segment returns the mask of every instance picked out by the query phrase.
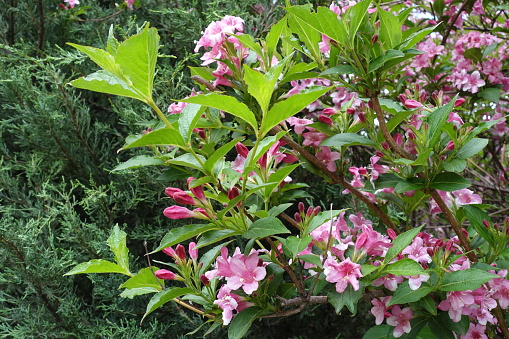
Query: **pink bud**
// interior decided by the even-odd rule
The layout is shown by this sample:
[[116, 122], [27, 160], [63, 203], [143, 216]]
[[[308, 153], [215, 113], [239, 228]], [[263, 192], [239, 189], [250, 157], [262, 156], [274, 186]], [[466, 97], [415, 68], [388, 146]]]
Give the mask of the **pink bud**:
[[488, 220], [484, 219], [483, 221], [483, 225], [487, 228], [490, 228], [490, 222], [489, 224]]
[[321, 209], [321, 208], [322, 207], [318, 206], [316, 207], [315, 207], [313, 211], [313, 215], [316, 215], [320, 213]]
[[425, 102], [427, 98], [427, 96], [426, 92], [421, 92], [420, 96], [419, 97], [419, 101], [421, 102]]
[[305, 209], [304, 203], [303, 202], [299, 202], [298, 205], [298, 209], [300, 213], [303, 213]]
[[455, 107], [459, 107], [463, 105], [466, 101], [464, 98], [459, 98], [455, 101], [454, 106]]
[[300, 214], [301, 213], [296, 212], [294, 215], [294, 218], [297, 223], [301, 223], [302, 222], [302, 218]]
[[346, 113], [352, 115], [354, 114], [356, 110], [354, 109], [356, 108], [350, 107], [346, 109]]
[[402, 94], [401, 93], [398, 97], [398, 98], [402, 104], [403, 103], [407, 100], [407, 99], [406, 95]]
[[186, 254], [185, 249], [183, 245], [179, 244], [176, 248], [176, 253], [178, 257], [182, 260], [185, 260], [186, 258]]
[[358, 237], [356, 241], [354, 246], [355, 250], [356, 251], [360, 250], [366, 243], [368, 241], [368, 237], [367, 233], [361, 233]]
[[261, 168], [265, 169], [267, 166], [267, 153], [266, 153], [262, 155], [258, 161], [258, 163], [261, 167]]
[[452, 140], [448, 142], [446, 146], [446, 150], [449, 151], [451, 151], [455, 149], [455, 145], [453, 141]]
[[405, 99], [404, 106], [407, 107], [409, 109], [413, 109], [418, 108], [424, 106], [421, 103], [415, 100], [407, 99], [406, 101]]
[[227, 195], [229, 200], [232, 200], [239, 195], [239, 191], [237, 187], [233, 186], [235, 187], [230, 188], [228, 191]]
[[393, 240], [397, 237], [397, 236], [394, 230], [389, 228], [388, 230], [387, 228], [387, 233], [390, 239]]
[[318, 119], [320, 122], [328, 124], [329, 126], [333, 126], [333, 124], [332, 120], [329, 116], [325, 115], [320, 115], [318, 118]]
[[310, 208], [309, 206], [306, 212], [306, 216], [308, 217], [311, 217], [314, 209], [312, 209], [314, 208], [310, 206]]
[[178, 188], [171, 187], [167, 187], [165, 190], [165, 194], [171, 198], [173, 198], [174, 194], [179, 193], [185, 193], [184, 191]]
[[283, 158], [283, 162], [289, 164], [293, 163], [294, 162], [298, 161], [298, 157], [291, 153], [284, 153], [285, 157]]
[[196, 248], [196, 243], [194, 242], [190, 242], [189, 245], [188, 249], [189, 255], [193, 261], [196, 261], [198, 257], [198, 250]]
[[241, 143], [237, 143], [235, 146], [236, 150], [238, 154], [245, 158], [247, 158], [249, 151], [246, 146], [245, 146]]
[[177, 203], [187, 205], [194, 205], [197, 203], [193, 197], [188, 194], [184, 192], [176, 192], [172, 197]]
[[203, 190], [201, 184], [200, 186], [192, 187], [191, 186], [191, 182], [196, 179], [192, 177], [189, 177], [187, 180], [188, 185], [191, 191], [195, 197], [199, 200], [203, 202], [206, 202], [207, 199], [206, 198]]
[[203, 274], [200, 277], [200, 282], [201, 280], [202, 284], [207, 286], [207, 284], [208, 286], [210, 282], [208, 278]]
[[168, 247], [162, 250], [163, 252], [164, 253], [170, 256], [175, 258], [176, 257], [176, 253], [174, 249], [172, 247]]
[[161, 270], [158, 270], [154, 273], [155, 275], [158, 279], [173, 280], [176, 278], [176, 274], [168, 270], [164, 269], [159, 269]]
[[327, 107], [329, 108], [325, 108], [322, 112], [323, 114], [331, 116], [330, 115], [338, 114], [339, 112], [336, 108], [332, 107]]
[[210, 217], [206, 211], [205, 209], [201, 208], [197, 208], [193, 210], [193, 213], [195, 213], [194, 217], [196, 218], [205, 219], [210, 219]]
[[164, 210], [163, 214], [168, 218], [173, 219], [177, 219], [190, 218], [195, 217], [195, 214], [187, 208], [175, 205], [169, 207]]
[[390, 147], [388, 143], [386, 142], [382, 142], [382, 144], [381, 144], [383, 149], [388, 150], [390, 149]]
[[373, 36], [371, 40], [372, 44], [375, 44], [378, 40], [379, 37], [378, 34], [377, 34], [373, 35]]
[[360, 122], [364, 124], [365, 122], [366, 124], [366, 117], [364, 112], [359, 112], [358, 114], [358, 118]]

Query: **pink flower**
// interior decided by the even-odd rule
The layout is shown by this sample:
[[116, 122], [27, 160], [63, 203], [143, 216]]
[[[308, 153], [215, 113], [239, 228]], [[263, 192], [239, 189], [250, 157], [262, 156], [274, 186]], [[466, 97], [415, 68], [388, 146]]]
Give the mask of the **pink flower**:
[[402, 283], [404, 280], [403, 276], [396, 276], [392, 274], [387, 274], [375, 280], [372, 283], [373, 286], [379, 286], [383, 285], [386, 288], [391, 291], [395, 291], [397, 288], [398, 284]]
[[161, 270], [157, 270], [154, 274], [158, 279], [173, 280], [178, 276], [174, 273], [168, 270], [164, 269], [159, 269]]
[[457, 291], [455, 292], [448, 292], [446, 300], [444, 300], [438, 305], [438, 309], [444, 311], [448, 311], [449, 316], [453, 322], [458, 322], [461, 320], [461, 316], [464, 309], [468, 309], [471, 305], [475, 303], [474, 297], [471, 291]]
[[327, 166], [327, 169], [332, 172], [335, 172], [337, 168], [336, 165], [335, 161], [340, 159], [340, 153], [336, 152], [331, 152], [331, 149], [328, 147], [322, 146], [318, 152], [316, 153], [316, 157]]
[[135, 0], [124, 0], [124, 1], [126, 4], [128, 8], [132, 10], [133, 9], [133, 5]]
[[336, 283], [336, 290], [338, 293], [342, 293], [346, 290], [348, 283], [352, 286], [354, 290], [358, 290], [360, 288], [358, 278], [363, 276], [360, 270], [361, 265], [354, 263], [348, 258], [340, 263], [338, 263], [330, 254], [324, 264], [324, 272], [327, 281], [332, 283]]
[[232, 291], [224, 284], [220, 289], [217, 296], [217, 300], [214, 301], [214, 304], [218, 305], [223, 311], [222, 315], [223, 321], [223, 325], [228, 325], [231, 321], [233, 317], [233, 311], [240, 312], [245, 309], [253, 305], [253, 304], [245, 301], [245, 298], [242, 297], [233, 293], [229, 293]]
[[187, 179], [187, 182], [190, 190], [196, 198], [202, 202], [206, 202], [207, 200], [204, 193], [203, 189], [201, 185], [194, 187], [193, 188], [191, 184], [194, 179], [195, 181], [195, 178], [191, 177]]
[[421, 237], [417, 236], [410, 245], [405, 248], [401, 253], [404, 255], [406, 254], [408, 258], [412, 259], [419, 263], [430, 263], [432, 260], [428, 252], [428, 247], [424, 246], [424, 241]]
[[198, 258], [198, 250], [196, 248], [196, 243], [194, 242], [190, 242], [189, 245], [188, 249], [189, 255], [193, 261], [196, 261]]
[[482, 200], [481, 198], [478, 194], [474, 194], [474, 192], [466, 188], [464, 189], [463, 189], [452, 192], [455, 197], [456, 197], [455, 201], [457, 205], [482, 204]]
[[469, 329], [466, 334], [461, 336], [460, 339], [488, 339], [488, 337], [485, 333], [486, 327], [485, 325], [470, 323]]
[[306, 125], [312, 124], [315, 121], [308, 119], [303, 119], [295, 117], [294, 118], [293, 116], [285, 120], [292, 126], [294, 126], [294, 130], [296, 134], [300, 134], [299, 135], [303, 133]]
[[391, 325], [396, 327], [393, 332], [393, 336], [397, 338], [403, 335], [403, 333], [409, 333], [411, 330], [411, 326], [410, 321], [413, 315], [412, 311], [408, 306], [402, 310], [398, 305], [394, 305], [392, 309], [392, 315], [387, 320], [387, 324]]
[[378, 325], [382, 324], [383, 320], [389, 317], [393, 314], [389, 314], [387, 304], [389, 303], [392, 298], [392, 296], [387, 296], [385, 297], [381, 297], [380, 300], [374, 298], [371, 302], [374, 307], [371, 308], [371, 312], [375, 317], [375, 324]]
[[319, 132], [307, 132], [302, 134], [304, 138], [303, 145], [306, 146], [311, 146], [315, 148], [319, 147], [320, 143], [328, 137], [326, 134]]
[[196, 205], [197, 203], [195, 199], [191, 196], [188, 194], [184, 192], [175, 192], [172, 197], [177, 203], [185, 205]]
[[409, 109], [413, 109], [418, 108], [424, 106], [421, 103], [415, 100], [410, 99], [406, 99], [404, 103], [404, 106]]
[[70, 8], [74, 8], [76, 6], [74, 5], [80, 4], [80, 1], [78, 0], [64, 0], [65, 3], [69, 3], [68, 4]]

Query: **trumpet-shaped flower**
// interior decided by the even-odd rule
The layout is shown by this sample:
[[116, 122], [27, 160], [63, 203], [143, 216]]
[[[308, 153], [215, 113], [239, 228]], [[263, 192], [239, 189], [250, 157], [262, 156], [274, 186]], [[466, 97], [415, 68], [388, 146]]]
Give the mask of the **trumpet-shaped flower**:
[[348, 284], [352, 285], [354, 290], [358, 290], [360, 288], [358, 278], [363, 276], [360, 270], [360, 265], [351, 261], [350, 258], [338, 263], [330, 254], [324, 264], [324, 272], [327, 281], [332, 283], [336, 283], [336, 291], [339, 293], [343, 293], [346, 289]]

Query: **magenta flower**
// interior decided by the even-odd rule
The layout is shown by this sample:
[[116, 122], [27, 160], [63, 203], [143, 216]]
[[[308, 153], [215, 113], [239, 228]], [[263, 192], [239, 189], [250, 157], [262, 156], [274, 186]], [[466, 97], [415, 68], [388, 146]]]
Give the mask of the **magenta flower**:
[[406, 99], [404, 103], [404, 106], [409, 109], [413, 109], [418, 108], [424, 106], [421, 103], [415, 100], [410, 99]]
[[307, 132], [302, 134], [304, 138], [304, 140], [302, 144], [305, 146], [311, 146], [315, 148], [319, 147], [320, 143], [328, 137], [326, 134], [319, 132]]
[[196, 179], [192, 177], [191, 177], [187, 179], [187, 182], [190, 190], [196, 198], [202, 202], [206, 202], [207, 200], [204, 193], [202, 186], [191, 187], [191, 182]]
[[250, 294], [257, 290], [259, 282], [266, 276], [266, 270], [264, 266], [259, 264], [260, 260], [258, 256], [258, 252], [253, 252], [247, 257], [243, 256], [236, 256], [230, 259], [230, 269], [233, 274], [225, 278], [227, 282], [226, 286], [234, 290], [242, 287], [242, 288], [246, 294]]
[[384, 287], [391, 291], [395, 291], [400, 283], [402, 283], [404, 280], [403, 276], [396, 276], [392, 274], [387, 274], [375, 280], [372, 283], [373, 286], [379, 286], [384, 285]]
[[358, 278], [363, 276], [360, 270], [360, 265], [352, 262], [349, 258], [339, 263], [338, 263], [330, 254], [324, 264], [324, 272], [327, 281], [332, 283], [336, 283], [336, 291], [339, 293], [343, 293], [346, 289], [348, 284], [352, 285], [354, 290], [359, 290], [359, 283]]
[[332, 172], [335, 172], [337, 168], [336, 165], [335, 161], [340, 159], [340, 153], [336, 152], [331, 152], [331, 149], [328, 147], [322, 146], [318, 152], [316, 153], [316, 157], [323, 163], [326, 165], [328, 170]]
[[177, 203], [185, 205], [195, 205], [198, 203], [197, 202], [193, 197], [188, 194], [184, 192], [175, 192], [172, 197]]
[[184, 207], [183, 207], [175, 205], [167, 208], [163, 211], [163, 214], [167, 217], [171, 219], [195, 218], [202, 219], [208, 219], [209, 217], [203, 208], [198, 208], [192, 211]]
[[393, 336], [397, 338], [403, 335], [403, 333], [408, 333], [411, 331], [411, 327], [410, 320], [412, 319], [413, 313], [411, 309], [407, 307], [402, 310], [398, 305], [394, 305], [392, 309], [392, 315], [387, 320], [387, 324], [395, 327], [393, 334]]
[[488, 337], [485, 333], [486, 329], [486, 325], [470, 323], [470, 325], [469, 329], [465, 335], [460, 336], [460, 339], [488, 339]]

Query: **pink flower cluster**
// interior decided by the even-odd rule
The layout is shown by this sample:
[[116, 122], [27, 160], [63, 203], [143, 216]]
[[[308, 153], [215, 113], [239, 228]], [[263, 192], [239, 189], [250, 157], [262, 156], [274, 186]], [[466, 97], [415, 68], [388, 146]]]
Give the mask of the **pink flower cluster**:
[[[467, 205], [472, 204], [482, 204], [482, 200], [480, 196], [469, 189], [465, 188], [460, 190], [454, 191], [451, 193], [443, 191], [438, 190], [439, 195], [440, 195], [448, 207], [457, 206]], [[442, 212], [441, 208], [438, 205], [433, 198], [430, 198], [431, 206], [431, 210], [430, 212], [432, 215], [437, 214]], [[454, 195], [454, 200], [452, 199]]]
[[187, 180], [191, 194], [188, 193], [178, 188], [171, 187], [165, 188], [165, 194], [180, 204], [187, 205], [191, 205], [200, 206], [190, 211], [188, 208], [176, 205], [171, 206], [166, 208], [163, 213], [165, 216], [171, 219], [193, 218], [204, 219], [211, 219], [210, 215], [214, 215], [213, 210], [210, 205], [210, 203], [206, 197], [202, 186], [192, 187], [191, 183], [195, 179], [191, 177]]

